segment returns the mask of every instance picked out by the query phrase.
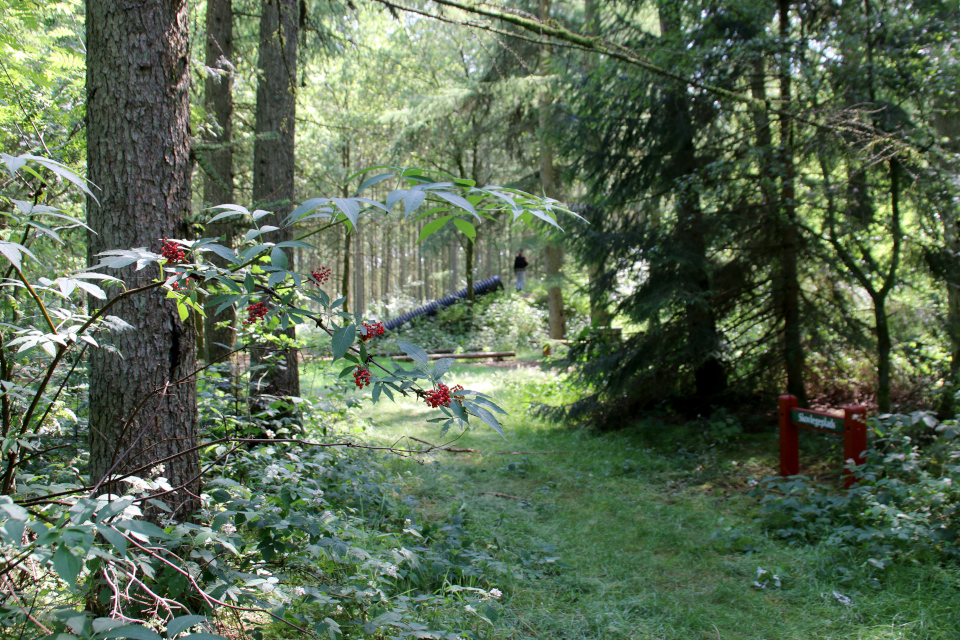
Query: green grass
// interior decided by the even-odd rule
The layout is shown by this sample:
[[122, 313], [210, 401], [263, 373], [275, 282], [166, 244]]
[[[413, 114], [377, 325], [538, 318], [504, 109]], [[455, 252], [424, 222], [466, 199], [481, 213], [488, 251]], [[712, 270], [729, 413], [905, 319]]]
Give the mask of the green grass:
[[[960, 574], [954, 566], [899, 566], [879, 575], [880, 589], [869, 586], [863, 561], [827, 548], [793, 548], [765, 535], [754, 522], [756, 499], [748, 495], [747, 479], [774, 473], [774, 436], [751, 437], [721, 451], [703, 446], [680, 446], [660, 428], [600, 435], [557, 425], [534, 417], [530, 403], [568, 401], [557, 373], [531, 368], [507, 370], [473, 364], [455, 365], [449, 379], [468, 388], [492, 394], [511, 412], [505, 421], [507, 441], [481, 425], [456, 439], [453, 447], [477, 449], [483, 453], [437, 453], [416, 461], [397, 459], [390, 463], [404, 487], [421, 501], [418, 508], [426, 519], [463, 515], [472, 531], [511, 569], [496, 586], [504, 591], [501, 617], [491, 629], [491, 638], [704, 639], [954, 639], [960, 637], [960, 613], [956, 607]], [[357, 414], [369, 440], [401, 446], [417, 444], [403, 437], [412, 436], [437, 443], [449, 441], [423, 420], [429, 411], [421, 404], [406, 400], [396, 404], [384, 401]], [[754, 587], [759, 567], [767, 571], [765, 590]], [[485, 491], [517, 496], [525, 501], [487, 495]], [[555, 452], [508, 456], [503, 452]], [[781, 588], [773, 585], [772, 573], [781, 576]], [[835, 593], [850, 598], [852, 605], [842, 604]]]

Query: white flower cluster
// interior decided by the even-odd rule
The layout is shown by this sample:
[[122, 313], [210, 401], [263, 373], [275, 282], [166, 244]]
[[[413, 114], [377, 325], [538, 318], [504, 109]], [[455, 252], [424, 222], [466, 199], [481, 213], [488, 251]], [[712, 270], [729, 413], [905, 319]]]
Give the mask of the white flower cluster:
[[306, 590], [302, 587], [301, 586], [297, 586], [295, 587], [294, 588], [294, 594], [298, 596], [303, 596], [306, 594]]
[[281, 470], [279, 466], [274, 464], [270, 464], [266, 469], [266, 474], [265, 478], [268, 480], [275, 479], [279, 479]]
[[494, 598], [500, 598], [503, 594], [499, 589], [495, 588], [494, 588], [489, 591], [489, 595], [493, 597]]

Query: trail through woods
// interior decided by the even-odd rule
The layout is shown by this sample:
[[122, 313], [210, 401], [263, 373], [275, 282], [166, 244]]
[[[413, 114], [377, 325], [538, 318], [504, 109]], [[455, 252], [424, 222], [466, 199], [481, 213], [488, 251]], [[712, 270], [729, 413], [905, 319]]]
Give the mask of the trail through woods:
[[382, 442], [445, 443], [461, 452], [437, 452], [418, 462], [397, 459], [392, 462], [403, 487], [417, 497], [422, 517], [441, 521], [460, 514], [476, 546], [494, 552], [507, 568], [496, 587], [504, 591], [502, 616], [492, 628], [491, 638], [691, 639], [956, 638], [960, 632], [960, 614], [954, 606], [958, 592], [950, 572], [906, 567], [884, 578], [880, 590], [843, 577], [847, 568], [827, 548], [793, 548], [764, 534], [754, 522], [756, 507], [749, 480], [774, 473], [772, 434], [745, 441], [734, 453], [718, 455], [714, 450], [660, 443], [634, 431], [599, 435], [546, 422], [532, 415], [531, 403], [569, 401], [555, 372], [528, 365], [511, 369], [475, 364], [456, 364], [451, 381], [493, 395], [512, 412], [505, 422], [507, 440], [481, 426], [459, 437], [441, 438], [432, 425], [421, 422], [425, 408], [408, 400], [397, 405], [382, 401], [359, 418], [367, 437]]

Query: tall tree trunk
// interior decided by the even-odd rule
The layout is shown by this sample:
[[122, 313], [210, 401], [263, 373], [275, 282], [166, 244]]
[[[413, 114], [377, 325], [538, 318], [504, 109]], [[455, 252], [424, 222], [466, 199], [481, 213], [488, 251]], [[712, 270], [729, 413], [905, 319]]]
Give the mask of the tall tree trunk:
[[[88, 177], [99, 189], [99, 202], [88, 197], [88, 264], [97, 264], [100, 251], [147, 246], [158, 252], [163, 237], [184, 237], [183, 219], [191, 211], [188, 3], [184, 0], [151, 0], [142, 2], [135, 10], [108, 0], [86, 0], [87, 93], [86, 124]], [[176, 490], [160, 498], [173, 509], [163, 516], [184, 520], [199, 506], [200, 472], [197, 444], [197, 424], [194, 333], [189, 321], [184, 324], [162, 288], [117, 303], [110, 311], [133, 327], [99, 339], [118, 350], [92, 349], [90, 357], [90, 480], [95, 483], [108, 476], [121, 475], [165, 458], [163, 475]], [[151, 283], [159, 275], [156, 267], [135, 271], [133, 265], [116, 273], [130, 289]], [[100, 490], [123, 495], [126, 485], [105, 482]], [[155, 518], [160, 516], [153, 507], [147, 507]], [[91, 298], [91, 308], [100, 303]]]
[[[212, 206], [234, 202], [234, 187], [232, 125], [233, 100], [232, 95], [234, 72], [233, 55], [232, 0], [206, 0], [205, 66], [221, 71], [218, 75], [209, 75], [205, 78], [204, 95], [207, 114], [214, 119], [206, 129], [205, 143], [209, 150], [204, 153], [209, 165], [209, 172], [204, 181], [204, 205]], [[204, 324], [205, 359], [208, 363], [221, 362], [228, 356], [236, 340], [236, 309], [229, 307], [215, 315], [216, 308], [208, 309]], [[223, 245], [232, 247], [234, 240], [234, 225], [229, 219], [205, 226], [204, 236], [219, 237]], [[211, 263], [225, 268], [230, 263], [215, 254], [209, 252]]]
[[459, 288], [459, 248], [457, 243], [455, 241], [449, 245], [449, 252], [451, 272], [451, 283], [450, 285], [451, 293], [456, 292]]
[[955, 158], [960, 154], [960, 108], [952, 98], [938, 97], [933, 114], [933, 124], [944, 146], [937, 163], [944, 186], [945, 196], [940, 199], [940, 216], [943, 226], [946, 255], [944, 277], [947, 299], [946, 320], [946, 332], [950, 342], [951, 357], [948, 382], [944, 386], [940, 407], [941, 419], [953, 418], [957, 412], [954, 397], [960, 386], [960, 266], [960, 223], [960, 211], [957, 206], [956, 187], [951, 179], [959, 173]]
[[354, 233], [355, 241], [355, 278], [354, 282], [355, 296], [354, 313], [362, 317], [365, 311], [365, 264], [362, 239], [359, 228], [356, 228]]
[[[261, 0], [257, 97], [254, 151], [253, 198], [257, 206], [274, 212], [261, 220], [261, 224], [280, 227], [281, 223], [292, 210], [294, 201], [295, 137], [297, 48], [299, 33], [299, 7], [296, 0]], [[296, 348], [287, 348], [282, 350], [264, 377], [259, 393], [282, 397], [300, 396], [298, 357]], [[277, 242], [293, 240], [293, 229], [288, 227], [265, 235], [265, 239]], [[264, 362], [269, 352], [263, 345], [258, 345], [251, 352], [252, 363]], [[295, 253], [286, 249], [290, 271], [295, 269]], [[284, 334], [291, 340], [296, 340], [295, 328], [291, 326]]]
[[791, 87], [790, 0], [778, 0], [779, 32], [783, 48], [779, 67], [781, 108], [780, 117], [780, 164], [783, 168], [781, 183], [781, 237], [780, 280], [784, 334], [784, 354], [788, 392], [798, 397], [802, 407], [807, 403], [804, 380], [804, 353], [802, 341], [799, 276], [798, 271], [799, 233], [797, 221], [795, 184], [796, 176], [793, 148], [793, 123], [790, 117], [792, 91]]
[[[564, 339], [566, 324], [561, 284], [561, 275], [563, 263], [563, 248], [558, 244], [551, 244], [546, 247], [544, 252], [548, 297], [549, 337], [555, 339]], [[559, 188], [557, 184], [553, 162], [553, 151], [550, 136], [549, 112], [551, 107], [549, 95], [543, 91], [539, 100], [540, 154], [539, 170], [541, 187], [545, 195], [550, 198], [560, 199]], [[546, 46], [540, 46], [540, 73], [546, 75], [549, 70], [550, 49]], [[539, 0], [539, 20], [544, 21], [550, 20], [551, 0]]]
[[380, 283], [380, 296], [385, 303], [390, 292], [390, 264], [393, 260], [393, 231], [388, 227], [384, 227], [383, 231], [384, 239], [383, 262], [383, 277]]
[[[673, 173], [679, 176], [676, 198], [677, 235], [686, 257], [683, 264], [679, 265], [678, 272], [684, 292], [688, 347], [694, 370], [695, 394], [702, 401], [707, 402], [723, 393], [727, 388], [727, 374], [725, 365], [720, 357], [721, 341], [710, 299], [712, 291], [708, 267], [707, 242], [704, 218], [697, 189], [691, 186], [697, 170], [699, 160], [690, 122], [688, 96], [684, 87], [677, 87], [671, 97], [679, 112], [677, 119], [682, 121], [682, 130], [686, 132], [673, 161], [677, 163]], [[682, 29], [680, 5], [670, 0], [659, 0], [661, 35], [667, 38], [680, 38]]]
[[[606, 289], [600, 283], [605, 271], [605, 262], [601, 256], [587, 265], [589, 285], [590, 315], [592, 327], [608, 326], [611, 321], [609, 310], [609, 301]], [[597, 0], [585, 0], [584, 7], [584, 30], [586, 36], [597, 37], [600, 31], [599, 16], [599, 4]], [[587, 203], [585, 211], [581, 213], [592, 225], [598, 222], [603, 213], [592, 203]], [[598, 62], [598, 54], [589, 51], [585, 56], [585, 70], [588, 77], [592, 74]]]
[[893, 245], [890, 265], [882, 287], [874, 299], [875, 323], [878, 346], [878, 387], [877, 392], [878, 410], [882, 413], [888, 413], [891, 409], [890, 385], [891, 381], [891, 359], [892, 343], [890, 334], [888, 317], [885, 310], [886, 299], [898, 279], [897, 273], [901, 239], [900, 184], [900, 164], [898, 158], [890, 158], [889, 164], [891, 215], [891, 226]]
[[[426, 294], [427, 292], [424, 273], [423, 255], [421, 242], [415, 245], [415, 252], [417, 264], [417, 278], [419, 283], [419, 293], [421, 302], [426, 300]], [[422, 233], [423, 224], [421, 220], [417, 229], [419, 238], [419, 233]]]
[[465, 267], [464, 265], [467, 293], [466, 299], [471, 310], [475, 302], [474, 278], [475, 240], [471, 242], [468, 238], [464, 246], [465, 254]]

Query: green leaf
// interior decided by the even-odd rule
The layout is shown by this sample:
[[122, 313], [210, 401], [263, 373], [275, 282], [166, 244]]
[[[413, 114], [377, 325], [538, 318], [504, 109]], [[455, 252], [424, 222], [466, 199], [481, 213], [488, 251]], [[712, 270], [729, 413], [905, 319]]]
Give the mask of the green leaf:
[[405, 218], [411, 214], [422, 205], [426, 198], [426, 193], [420, 189], [407, 191], [403, 198], [405, 209]]
[[122, 528], [127, 530], [150, 538], [167, 539], [172, 539], [165, 531], [156, 525], [146, 521], [140, 520], [123, 520], [115, 523], [115, 527]]
[[354, 200], [339, 198], [333, 198], [332, 200], [336, 205], [338, 209], [342, 212], [355, 228], [356, 226], [360, 211], [360, 206]]
[[423, 349], [416, 345], [403, 341], [398, 341], [396, 345], [410, 357], [423, 366], [427, 367], [429, 363], [429, 358], [427, 353]]
[[128, 543], [127, 539], [119, 532], [107, 525], [99, 524], [98, 523], [97, 528], [99, 532], [107, 542], [109, 542], [121, 557], [125, 557]]
[[482, 407], [474, 406], [472, 410], [485, 424], [493, 429], [505, 440], [506, 438], [502, 428], [496, 417], [488, 410]]
[[449, 215], [433, 221], [425, 225], [421, 231], [418, 241], [418, 243], [423, 241], [423, 240], [439, 230], [449, 221], [454, 217]]
[[289, 264], [288, 257], [283, 249], [275, 246], [271, 251], [270, 256], [272, 266], [279, 269], [287, 269]]
[[455, 361], [453, 358], [441, 358], [435, 363], [433, 372], [435, 379], [439, 379], [448, 372], [450, 368]]
[[110, 630], [95, 636], [95, 640], [104, 640], [116, 638], [127, 638], [135, 640], [161, 640], [161, 637], [153, 631], [143, 626], [130, 624]]
[[366, 189], [387, 179], [394, 177], [394, 173], [384, 173], [368, 178], [361, 183], [354, 195], [358, 195]]
[[336, 330], [332, 338], [333, 357], [334, 361], [338, 360], [345, 355], [356, 339], [357, 330], [355, 324], [349, 324]]
[[173, 638], [179, 634], [196, 625], [206, 621], [206, 617], [199, 615], [187, 615], [176, 618], [167, 624], [167, 634], [168, 638]]
[[236, 253], [231, 249], [219, 244], [211, 244], [203, 246], [202, 250], [211, 252], [226, 260], [231, 263], [236, 263]]
[[439, 190], [435, 191], [431, 191], [431, 193], [456, 206], [461, 208], [479, 218], [473, 205], [463, 197], [455, 194]]
[[464, 220], [455, 217], [454, 222], [455, 226], [462, 232], [472, 241], [476, 238], [476, 229], [473, 224], [465, 220]]
[[69, 550], [65, 544], [61, 543], [58, 548], [53, 557], [54, 568], [62, 579], [69, 584], [72, 588], [76, 588], [76, 580], [82, 567], [82, 561]]

